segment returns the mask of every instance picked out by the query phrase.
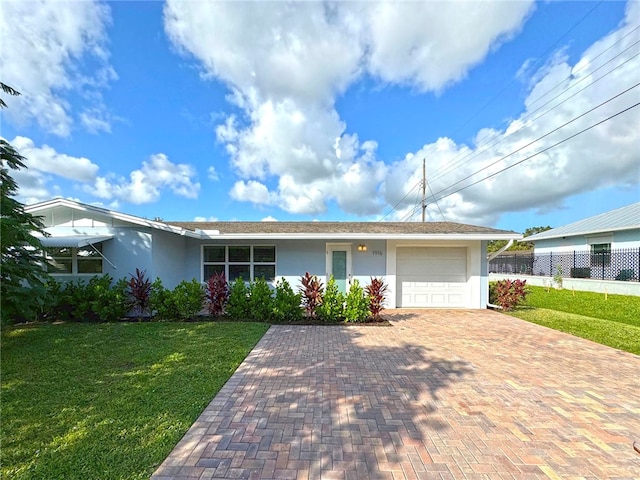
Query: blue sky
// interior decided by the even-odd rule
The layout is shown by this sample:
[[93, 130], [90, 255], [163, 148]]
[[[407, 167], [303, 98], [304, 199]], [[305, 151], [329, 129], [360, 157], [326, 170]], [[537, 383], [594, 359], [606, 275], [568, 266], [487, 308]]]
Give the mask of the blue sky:
[[[28, 170], [16, 173], [22, 201], [29, 203], [62, 196], [140, 216], [170, 220], [420, 220], [422, 159], [427, 159], [427, 217], [518, 230], [540, 225], [558, 226], [640, 200], [640, 106], [640, 40], [640, 2], [424, 2], [382, 3], [188, 2], [171, 0], [163, 2], [2, 2], [0, 6], [1, 80], [22, 92], [19, 98], [4, 98], [10, 108], [2, 112], [1, 134], [27, 158]], [[602, 124], [563, 141], [607, 118]]]

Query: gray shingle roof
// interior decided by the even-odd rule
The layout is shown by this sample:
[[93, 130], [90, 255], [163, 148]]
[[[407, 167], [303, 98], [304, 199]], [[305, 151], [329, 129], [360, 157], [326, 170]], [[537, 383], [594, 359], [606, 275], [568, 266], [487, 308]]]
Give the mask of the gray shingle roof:
[[367, 234], [386, 235], [444, 234], [517, 235], [516, 232], [451, 222], [427, 222], [423, 223], [413, 222], [238, 222], [186, 222], [172, 221], [166, 223], [190, 230], [216, 230], [223, 234], [264, 234], [268, 235], [305, 234], [315, 235], [328, 234]]
[[532, 241], [571, 236], [610, 232], [615, 231], [635, 229], [640, 228], [640, 202], [626, 206], [572, 223], [536, 234], [526, 238], [527, 241]]

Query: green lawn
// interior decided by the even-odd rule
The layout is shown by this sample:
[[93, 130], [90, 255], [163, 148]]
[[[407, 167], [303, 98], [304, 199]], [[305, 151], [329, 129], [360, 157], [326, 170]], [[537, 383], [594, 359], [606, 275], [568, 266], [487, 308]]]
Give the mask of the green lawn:
[[606, 295], [599, 293], [552, 289], [548, 291], [542, 287], [529, 287], [530, 293], [524, 305], [508, 313], [519, 318], [565, 332], [622, 350], [640, 355], [640, 297], [617, 295]]
[[17, 327], [3, 331], [1, 339], [1, 376], [0, 477], [10, 479], [147, 479], [167, 455], [269, 327], [265, 324], [247, 323], [120, 323], [116, 324], [66, 324]]

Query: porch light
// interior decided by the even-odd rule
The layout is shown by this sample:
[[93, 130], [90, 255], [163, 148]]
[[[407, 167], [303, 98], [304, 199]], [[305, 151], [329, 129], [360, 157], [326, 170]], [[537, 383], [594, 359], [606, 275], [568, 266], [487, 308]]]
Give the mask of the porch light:
[[367, 246], [364, 244], [359, 244], [358, 247], [358, 251], [364, 252], [367, 251]]

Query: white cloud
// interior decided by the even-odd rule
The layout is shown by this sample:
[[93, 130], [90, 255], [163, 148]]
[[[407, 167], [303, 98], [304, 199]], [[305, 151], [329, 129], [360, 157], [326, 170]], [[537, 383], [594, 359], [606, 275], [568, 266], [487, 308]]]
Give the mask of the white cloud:
[[261, 219], [262, 222], [277, 222], [278, 220], [272, 216], [268, 216]]
[[179, 196], [193, 199], [198, 197], [200, 186], [196, 179], [195, 169], [191, 165], [183, 164], [173, 164], [163, 153], [152, 155], [148, 161], [144, 161], [141, 168], [131, 172], [128, 179], [111, 175], [97, 178], [94, 185], [85, 187], [85, 191], [103, 199], [117, 199], [136, 204], [150, 203], [159, 200], [161, 191], [167, 189]]
[[196, 222], [214, 222], [218, 221], [218, 218], [214, 216], [207, 217], [201, 216], [196, 216], [193, 221]]
[[[110, 11], [108, 6], [99, 1], [62, 2], [47, 0], [28, 1], [4, 1], [0, 7], [0, 59], [2, 66], [2, 80], [23, 94], [19, 97], [6, 98], [9, 108], [5, 114], [19, 124], [35, 122], [46, 131], [59, 136], [69, 136], [74, 122], [71, 101], [84, 101], [89, 104], [88, 111], [81, 114], [81, 121], [91, 129], [107, 130], [105, 117], [90, 116], [88, 112], [95, 108], [103, 108], [100, 91], [118, 76], [108, 63], [108, 53], [106, 49], [106, 28], [110, 21]], [[90, 73], [83, 73], [86, 69], [82, 62], [89, 58], [94, 62]], [[90, 118], [101, 119], [102, 124], [91, 123]]]
[[241, 115], [228, 115], [216, 130], [217, 140], [224, 144], [239, 178], [230, 192], [232, 198], [261, 205], [276, 205], [290, 213], [318, 214], [327, 210], [327, 202], [334, 201], [346, 212], [368, 215], [379, 211], [383, 204], [380, 192], [386, 173], [385, 164], [375, 158], [377, 145], [374, 141], [360, 142], [357, 135], [349, 133], [335, 108], [335, 97], [367, 73], [387, 82], [410, 84], [421, 90], [439, 90], [460, 79], [503, 39], [519, 29], [531, 8], [532, 2], [499, 2], [489, 8], [473, 7], [473, 19], [467, 17], [469, 5], [430, 3], [417, 4], [333, 3], [315, 2], [301, 3], [253, 3], [249, 9], [245, 4], [232, 2], [186, 2], [170, 0], [165, 5], [165, 29], [173, 44], [184, 53], [192, 54], [200, 63], [205, 77], [214, 77], [226, 83], [231, 90], [228, 100], [242, 111]]
[[213, 181], [217, 181], [219, 180], [219, 176], [214, 166], [210, 166], [207, 170], [207, 175], [209, 179]]
[[32, 203], [49, 199], [62, 194], [61, 182], [66, 180], [71, 181], [74, 187], [98, 198], [109, 200], [112, 208], [118, 207], [120, 202], [125, 202], [137, 204], [154, 202], [159, 199], [162, 192], [167, 190], [176, 195], [192, 199], [197, 198], [200, 190], [200, 184], [194, 167], [187, 164], [174, 164], [162, 153], [151, 155], [147, 161], [143, 161], [141, 168], [131, 171], [128, 179], [111, 173], [99, 177], [99, 166], [85, 157], [76, 157], [58, 152], [48, 145], [37, 147], [30, 138], [18, 136], [9, 142], [25, 159], [26, 168], [11, 173], [20, 187], [18, 198], [22, 203]]
[[470, 68], [483, 60], [491, 50], [518, 32], [524, 20], [531, 11], [533, 4], [528, 1], [504, 2], [404, 2], [367, 4], [368, 41], [369, 47], [368, 70], [386, 82], [411, 84], [424, 91], [439, 91], [448, 85], [465, 77]]
[[[640, 15], [640, 2], [633, 2], [628, 5], [627, 22], [619, 29], [589, 47], [575, 65], [569, 64], [563, 55], [556, 55], [553, 62], [534, 73], [535, 81], [525, 102], [526, 110], [501, 130], [486, 129], [478, 132], [474, 146], [458, 145], [450, 139], [440, 139], [391, 166], [385, 187], [385, 199], [393, 206], [418, 181], [423, 157], [427, 159], [427, 178], [436, 197], [444, 197], [439, 204], [447, 219], [473, 223], [491, 224], [504, 212], [531, 209], [551, 209], [561, 207], [565, 198], [587, 191], [613, 186], [638, 188], [640, 181], [640, 129], [640, 112], [636, 108], [530, 159], [526, 158], [636, 103], [638, 98], [637, 88], [527, 147], [532, 142], [637, 83], [640, 79], [640, 59], [632, 57], [638, 53], [637, 46], [597, 73], [597, 68], [639, 40], [638, 32], [623, 39], [635, 26]], [[394, 218], [403, 218], [415, 208], [416, 196], [410, 195], [401, 205]], [[522, 163], [464, 190], [454, 192], [520, 161]], [[435, 220], [441, 217], [434, 204], [429, 210], [429, 217]], [[595, 80], [617, 65], [621, 65], [600, 81]], [[596, 56], [609, 47], [611, 51], [596, 60]], [[540, 107], [559, 93], [558, 98], [548, 105]], [[413, 218], [419, 218], [419, 208]]]
[[89, 182], [94, 180], [100, 167], [85, 157], [75, 157], [57, 152], [51, 147], [47, 145], [40, 147], [36, 147], [33, 141], [29, 138], [21, 136], [17, 136], [10, 142], [13, 146], [22, 156], [26, 158], [25, 164], [30, 170], [57, 175], [57, 176], [81, 182]]
[[[394, 219], [411, 218], [411, 212], [419, 213], [419, 192], [412, 189], [420, 180], [422, 158], [426, 158], [430, 191], [442, 199], [439, 206], [447, 219], [477, 223], [494, 223], [501, 212], [560, 204], [568, 196], [609, 185], [638, 185], [638, 111], [633, 111], [473, 187], [456, 192], [461, 187], [477, 181], [567, 137], [629, 105], [637, 90], [530, 146], [525, 145], [637, 82], [640, 63], [634, 58], [600, 82], [593, 81], [608, 69], [594, 73], [599, 66], [638, 40], [638, 31], [621, 40], [638, 23], [640, 2], [628, 2], [626, 23], [587, 49], [575, 65], [569, 64], [562, 48], [545, 65], [534, 72], [529, 60], [516, 75], [529, 89], [521, 114], [502, 129], [480, 129], [472, 145], [462, 145], [444, 137], [388, 166], [377, 158], [375, 140], [361, 141], [355, 133], [349, 132], [335, 107], [336, 97], [367, 74], [383, 83], [405, 85], [416, 90], [438, 92], [465, 77], [470, 69], [519, 31], [534, 7], [533, 2], [312, 3], [257, 3], [250, 10], [237, 3], [184, 2], [169, 0], [165, 7], [165, 29], [173, 44], [184, 53], [192, 54], [203, 68], [203, 76], [219, 79], [230, 87], [229, 101], [240, 110], [226, 117], [216, 129], [217, 140], [225, 145], [238, 179], [229, 193], [233, 199], [261, 205], [273, 205], [291, 213], [321, 215], [333, 201], [345, 212], [371, 216], [400, 202]], [[430, 218], [441, 220], [441, 211], [432, 204], [427, 211]], [[637, 47], [619, 58], [618, 64], [637, 52]], [[543, 112], [564, 99], [568, 100], [541, 117]], [[611, 51], [596, 60], [596, 55], [612, 45]], [[517, 149], [523, 150], [505, 159], [501, 158]], [[552, 104], [541, 106], [558, 94]], [[568, 97], [588, 85], [584, 92]]]
[[87, 131], [91, 133], [98, 133], [102, 131], [107, 133], [111, 133], [111, 123], [112, 121], [110, 115], [104, 107], [93, 107], [85, 110], [80, 115], [80, 121]]
[[260, 182], [251, 180], [247, 182], [243, 181], [239, 181], [235, 183], [230, 192], [231, 197], [236, 200], [247, 201], [257, 204], [273, 204], [273, 197], [266, 186]]
[[76, 182], [93, 182], [99, 169], [98, 165], [83, 157], [76, 157], [58, 152], [48, 145], [37, 147], [31, 139], [23, 136], [16, 136], [12, 141], [7, 140], [25, 160], [24, 161], [26, 168], [10, 172], [19, 187], [17, 198], [21, 203], [30, 204], [49, 199], [62, 194], [62, 189], [59, 184], [61, 180], [70, 180]]

